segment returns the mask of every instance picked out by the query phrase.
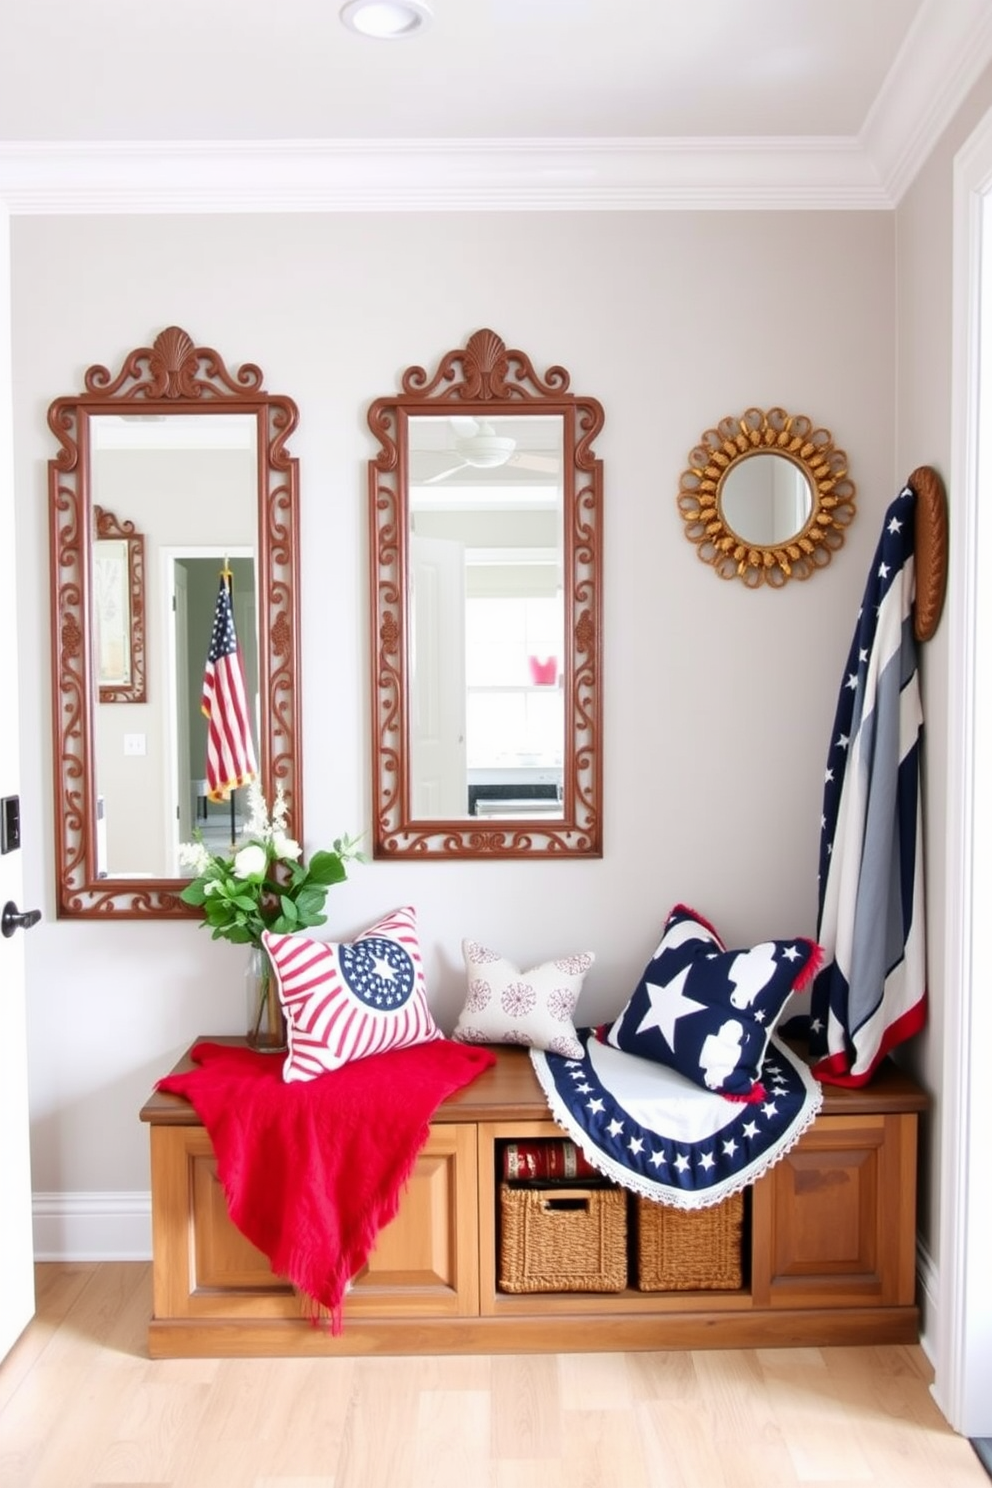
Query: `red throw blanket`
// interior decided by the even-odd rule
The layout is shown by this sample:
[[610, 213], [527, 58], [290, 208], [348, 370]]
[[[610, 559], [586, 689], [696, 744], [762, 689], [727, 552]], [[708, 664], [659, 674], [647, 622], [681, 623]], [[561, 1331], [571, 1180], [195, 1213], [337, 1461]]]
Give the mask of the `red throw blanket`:
[[340, 1334], [342, 1299], [348, 1282], [364, 1266], [380, 1229], [394, 1217], [417, 1155], [428, 1138], [430, 1119], [442, 1101], [495, 1062], [493, 1051], [442, 1039], [357, 1060], [310, 1082], [284, 1083], [280, 1057], [204, 1041], [194, 1046], [191, 1056], [198, 1068], [161, 1079], [157, 1088], [189, 1099], [212, 1141], [232, 1223], [269, 1259], [274, 1272], [290, 1281], [330, 1315], [332, 1332]]

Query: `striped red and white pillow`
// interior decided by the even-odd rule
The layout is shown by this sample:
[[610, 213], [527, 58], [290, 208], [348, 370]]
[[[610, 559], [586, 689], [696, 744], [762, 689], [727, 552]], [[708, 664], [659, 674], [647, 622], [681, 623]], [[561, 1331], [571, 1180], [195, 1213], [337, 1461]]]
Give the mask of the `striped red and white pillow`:
[[414, 909], [405, 906], [379, 920], [350, 943], [320, 942], [301, 934], [263, 933], [262, 941], [274, 968], [288, 1029], [288, 1052], [282, 1073], [285, 1081], [306, 1081], [359, 1059], [394, 1048], [402, 1048], [443, 1037], [428, 1008]]

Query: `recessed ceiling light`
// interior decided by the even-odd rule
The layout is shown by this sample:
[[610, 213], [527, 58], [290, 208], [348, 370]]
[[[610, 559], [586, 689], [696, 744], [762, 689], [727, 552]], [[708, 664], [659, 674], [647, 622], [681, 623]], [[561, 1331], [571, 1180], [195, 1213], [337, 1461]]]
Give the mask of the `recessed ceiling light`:
[[427, 0], [347, 0], [340, 12], [340, 18], [347, 27], [363, 35], [384, 40], [411, 36], [423, 30], [434, 17]]

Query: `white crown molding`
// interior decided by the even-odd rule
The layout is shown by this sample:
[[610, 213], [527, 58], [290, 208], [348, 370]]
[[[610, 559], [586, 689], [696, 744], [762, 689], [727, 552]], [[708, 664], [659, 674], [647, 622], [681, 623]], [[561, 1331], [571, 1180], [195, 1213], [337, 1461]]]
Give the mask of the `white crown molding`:
[[992, 9], [987, 0], [927, 0], [917, 15], [859, 134], [859, 144], [873, 162], [893, 204], [898, 204], [969, 91], [992, 59]]
[[992, 58], [992, 9], [987, 0], [925, 0], [859, 136], [225, 141], [37, 141], [0, 143], [0, 205], [20, 215], [278, 212], [785, 210], [889, 210], [896, 205], [969, 89]]
[[856, 140], [844, 138], [696, 139], [541, 139], [23, 143], [0, 145], [0, 197], [12, 214], [417, 211], [528, 211], [726, 209], [880, 209], [892, 205], [872, 165]]

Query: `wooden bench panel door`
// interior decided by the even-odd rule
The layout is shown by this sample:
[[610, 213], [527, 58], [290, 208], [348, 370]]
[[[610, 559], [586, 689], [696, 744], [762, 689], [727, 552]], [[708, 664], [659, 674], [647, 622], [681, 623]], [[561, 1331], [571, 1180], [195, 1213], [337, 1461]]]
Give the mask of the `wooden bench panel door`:
[[754, 1185], [752, 1209], [752, 1296], [755, 1307], [787, 1308], [911, 1306], [914, 1302], [916, 1206], [916, 1115], [821, 1116], [794, 1148]]
[[[210, 1140], [202, 1126], [159, 1126], [151, 1130], [153, 1214], [154, 1288], [153, 1314], [156, 1319], [299, 1319], [310, 1311], [289, 1282], [274, 1275], [265, 1256], [242, 1235], [229, 1218]], [[345, 1302], [345, 1317], [470, 1315], [478, 1308], [478, 1237], [475, 1127], [469, 1126], [434, 1127], [418, 1158], [395, 1219], [382, 1230], [366, 1268], [354, 1282]]]
[[301, 1304], [291, 1285], [273, 1274], [266, 1257], [239, 1232], [229, 1218], [210, 1139], [200, 1126], [156, 1126], [151, 1129], [153, 1250], [153, 1316], [160, 1320], [184, 1318], [299, 1318]]
[[366, 1319], [441, 1316], [471, 1316], [478, 1312], [478, 1190], [476, 1128], [472, 1125], [440, 1124], [433, 1126], [426, 1146], [421, 1150], [395, 1219], [381, 1231], [364, 1270], [354, 1280], [345, 1302], [345, 1324], [349, 1317]]

